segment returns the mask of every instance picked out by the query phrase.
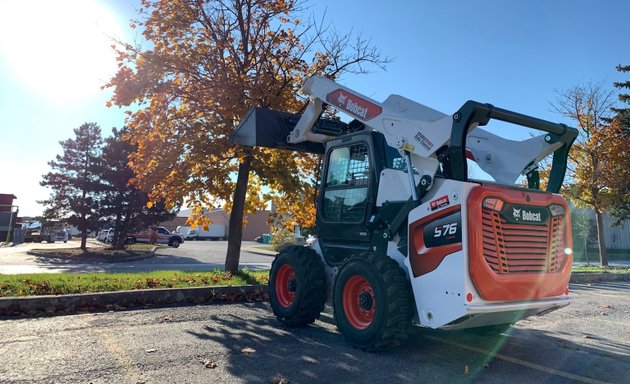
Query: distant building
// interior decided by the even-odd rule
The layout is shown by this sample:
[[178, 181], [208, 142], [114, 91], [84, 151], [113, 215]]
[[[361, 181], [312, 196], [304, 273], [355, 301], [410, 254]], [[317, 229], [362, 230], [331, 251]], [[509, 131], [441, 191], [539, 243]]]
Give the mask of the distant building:
[[17, 224], [18, 207], [13, 205], [13, 200], [15, 200], [16, 196], [12, 194], [0, 194], [0, 242], [9, 242], [13, 241], [13, 230]]
[[[263, 234], [271, 234], [271, 225], [267, 223], [267, 220], [272, 211], [259, 211], [253, 214], [246, 214], [245, 217], [247, 223], [243, 228], [242, 240], [248, 241], [252, 241], [257, 237]], [[225, 226], [225, 231], [226, 237], [229, 233], [229, 214], [223, 209], [215, 209], [204, 214], [211, 220], [213, 225], [221, 225]], [[174, 219], [161, 223], [161, 225], [174, 232], [179, 226], [187, 226], [186, 222], [191, 213], [191, 209], [185, 209], [180, 211]]]
[[[604, 211], [603, 218], [605, 243], [607, 249], [622, 250], [630, 250], [630, 220], [624, 220], [619, 225], [613, 226], [615, 219], [613, 218]], [[573, 208], [572, 211], [575, 212], [588, 215], [593, 227], [596, 225], [596, 219], [594, 210], [589, 208]]]

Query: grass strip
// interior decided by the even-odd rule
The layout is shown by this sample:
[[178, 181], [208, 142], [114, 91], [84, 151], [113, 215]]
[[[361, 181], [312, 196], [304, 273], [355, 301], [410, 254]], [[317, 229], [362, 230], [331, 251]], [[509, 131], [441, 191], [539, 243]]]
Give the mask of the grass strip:
[[216, 270], [214, 271], [204, 272], [160, 271], [141, 273], [121, 273], [109, 274], [103, 273], [81, 274], [36, 274], [0, 275], [0, 297], [13, 297], [43, 295], [55, 295], [89, 293], [158, 288], [178, 288], [220, 286], [232, 286], [268, 283], [269, 271], [251, 271], [245, 270], [233, 275], [227, 272]]
[[622, 274], [626, 274], [630, 273], [630, 266], [613, 266], [603, 267], [596, 265], [574, 265], [572, 271], [574, 273], [607, 273]]

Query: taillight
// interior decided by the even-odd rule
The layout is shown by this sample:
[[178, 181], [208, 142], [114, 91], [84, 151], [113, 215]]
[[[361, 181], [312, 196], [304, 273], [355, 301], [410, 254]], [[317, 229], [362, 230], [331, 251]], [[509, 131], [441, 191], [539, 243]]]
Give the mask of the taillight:
[[503, 201], [497, 198], [491, 197], [489, 198], [485, 198], [483, 201], [483, 207], [489, 209], [496, 211], [501, 211], [503, 207], [504, 203]]
[[550, 210], [552, 216], [564, 216], [566, 211], [565, 210], [564, 206], [557, 204], [553, 204], [549, 206], [549, 210]]

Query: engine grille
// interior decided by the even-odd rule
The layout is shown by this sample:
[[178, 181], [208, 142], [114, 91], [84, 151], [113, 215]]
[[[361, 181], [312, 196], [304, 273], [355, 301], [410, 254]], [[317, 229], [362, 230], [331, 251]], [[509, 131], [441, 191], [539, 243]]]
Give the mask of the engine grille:
[[533, 273], [556, 272], [560, 271], [566, 258], [565, 251], [565, 237], [564, 220], [562, 216], [551, 217], [544, 225], [534, 225], [510, 223], [494, 211], [483, 208], [482, 213], [482, 223], [483, 255], [486, 262], [495, 273]]

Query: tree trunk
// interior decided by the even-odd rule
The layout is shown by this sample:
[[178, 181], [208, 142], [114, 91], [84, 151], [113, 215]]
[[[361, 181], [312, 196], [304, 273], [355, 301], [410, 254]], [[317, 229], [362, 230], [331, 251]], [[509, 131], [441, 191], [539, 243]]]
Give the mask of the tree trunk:
[[[117, 206], [115, 220], [114, 228], [115, 230], [113, 240], [112, 242], [114, 249], [121, 250], [124, 248], [126, 237], [126, 231], [122, 230], [124, 228], [121, 226], [124, 194], [124, 192], [119, 192], [116, 201]], [[122, 238], [124, 234], [125, 238]]]
[[225, 271], [232, 273], [237, 273], [240, 259], [240, 255], [242, 236], [242, 227], [246, 195], [250, 168], [251, 168], [251, 150], [247, 149], [246, 155], [240, 163], [239, 168], [235, 191], [233, 197], [233, 203], [229, 221], [228, 245], [225, 266]]
[[81, 192], [82, 190], [81, 207], [81, 232], [81, 248], [84, 253], [87, 253], [87, 245], [86, 247], [87, 239], [87, 228], [88, 226], [86, 218], [87, 214], [86, 213], [87, 209], [86, 205], [87, 187], [87, 175], [89, 164], [89, 157], [87, 153], [86, 153], [85, 157], [83, 178], [82, 183]]
[[86, 241], [87, 243], [87, 229], [85, 225], [84, 225], [81, 232], [81, 246], [80, 246], [83, 251], [83, 252], [87, 252]]
[[[588, 234], [584, 234], [584, 253], [587, 263], [587, 265], [590, 265], [590, 263], [588, 255]], [[590, 223], [589, 224], [590, 226]]]
[[596, 209], [596, 219], [599, 251], [601, 264], [602, 267], [608, 266], [608, 263], [606, 251], [604, 232], [603, 213]]
[[87, 245], [86, 247], [87, 239], [87, 227], [86, 216], [84, 212], [82, 212], [81, 215], [81, 225], [80, 223], [81, 231], [81, 246], [80, 246], [83, 252], [86, 253], [87, 251]]

